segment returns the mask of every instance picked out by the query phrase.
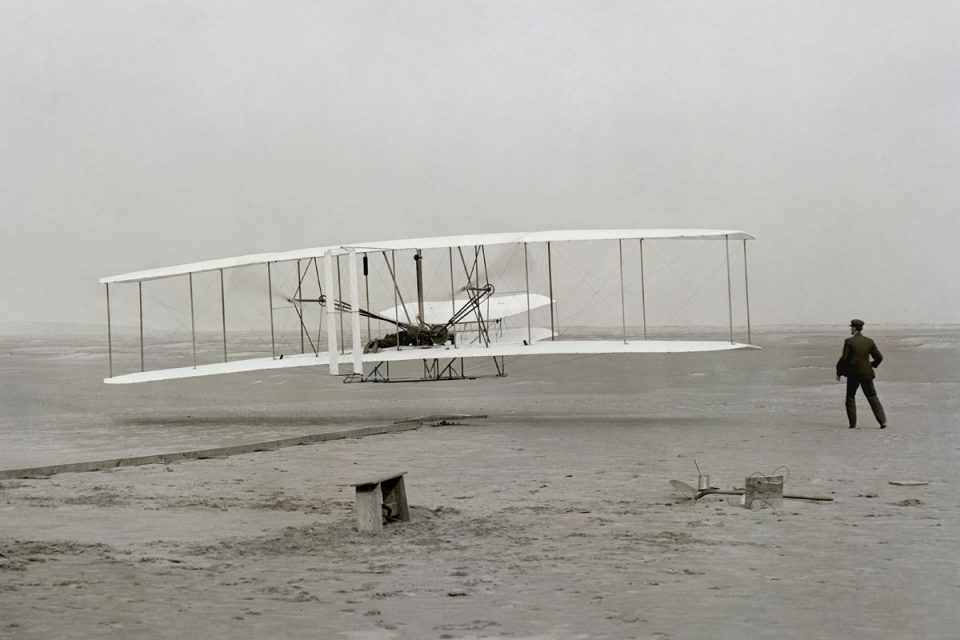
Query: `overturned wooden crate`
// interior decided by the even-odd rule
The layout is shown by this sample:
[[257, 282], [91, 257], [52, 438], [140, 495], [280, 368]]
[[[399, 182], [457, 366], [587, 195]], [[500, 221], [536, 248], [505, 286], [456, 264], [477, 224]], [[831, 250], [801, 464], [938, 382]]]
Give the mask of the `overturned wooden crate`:
[[356, 492], [354, 507], [357, 529], [362, 532], [373, 533], [378, 533], [382, 531], [384, 521], [390, 522], [401, 521], [409, 521], [409, 509], [405, 492], [404, 478], [405, 472], [360, 481], [352, 484], [355, 488]]

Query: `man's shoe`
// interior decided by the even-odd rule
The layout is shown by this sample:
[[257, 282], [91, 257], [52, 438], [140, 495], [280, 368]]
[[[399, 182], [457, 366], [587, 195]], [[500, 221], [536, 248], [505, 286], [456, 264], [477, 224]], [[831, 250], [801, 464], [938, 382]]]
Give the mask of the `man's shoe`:
[[867, 398], [875, 418], [881, 429], [886, 427], [886, 416], [882, 404], [877, 396], [873, 396]]
[[854, 398], [847, 398], [845, 401], [846, 416], [848, 420], [848, 424], [850, 428], [856, 428], [857, 422], [857, 417], [856, 404]]

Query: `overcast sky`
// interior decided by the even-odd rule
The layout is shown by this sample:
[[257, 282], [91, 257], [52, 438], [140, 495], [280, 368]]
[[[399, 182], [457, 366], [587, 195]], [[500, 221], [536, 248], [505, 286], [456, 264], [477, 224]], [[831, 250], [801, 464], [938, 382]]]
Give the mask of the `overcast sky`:
[[683, 226], [744, 229], [758, 236], [750, 255], [752, 312], [756, 324], [844, 322], [855, 314], [875, 323], [960, 322], [960, 10], [956, 2], [378, 2], [183, 2], [0, 0], [0, 207], [4, 230], [0, 262], [3, 321], [57, 320], [103, 323], [102, 275], [235, 254], [385, 238], [559, 228]]

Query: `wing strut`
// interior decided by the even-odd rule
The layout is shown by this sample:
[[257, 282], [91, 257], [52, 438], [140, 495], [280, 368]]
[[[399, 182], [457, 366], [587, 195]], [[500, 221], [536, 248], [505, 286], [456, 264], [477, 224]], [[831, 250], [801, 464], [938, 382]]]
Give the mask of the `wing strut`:
[[527, 243], [523, 243], [524, 264], [525, 278], [526, 294], [527, 304], [528, 338], [527, 345], [532, 344], [531, 314], [530, 305], [529, 274], [527, 248]]
[[349, 284], [352, 303], [351, 316], [351, 345], [352, 351], [353, 373], [362, 375], [364, 371], [363, 366], [363, 359], [360, 330], [360, 311], [358, 265], [358, 256], [355, 250], [351, 250], [347, 255], [349, 262]]
[[417, 248], [414, 258], [416, 269], [417, 301], [418, 305], [418, 324], [423, 325], [426, 323], [424, 309], [423, 276], [422, 271], [422, 251]]
[[106, 299], [107, 322], [108, 344], [108, 363], [109, 377], [113, 377], [112, 345], [112, 334], [111, 321], [110, 302], [109, 283], [105, 283]]
[[729, 323], [730, 343], [734, 344], [733, 322], [732, 299], [732, 292], [730, 266], [729, 243], [729, 235], [725, 235], [724, 238], [725, 258], [727, 281], [728, 307]]
[[641, 287], [642, 322], [643, 324], [643, 337], [645, 341], [647, 338], [647, 325], [646, 318], [645, 295], [644, 264], [644, 258], [643, 243], [644, 241], [641, 237], [640, 242], [640, 265]]
[[[399, 298], [402, 304], [402, 299], [397, 281], [395, 275], [396, 270], [395, 255], [395, 250], [391, 250], [391, 260], [387, 262], [388, 269], [390, 270], [392, 280], [394, 285], [395, 305], [395, 319], [399, 318], [398, 314], [396, 311], [397, 299]], [[409, 315], [407, 312], [405, 303], [403, 303], [403, 309], [409, 323]], [[397, 340], [396, 350], [400, 352], [400, 341]], [[386, 253], [383, 252], [384, 258], [386, 262]], [[389, 372], [389, 364], [388, 366], [388, 374]]]
[[272, 281], [271, 264], [268, 260], [266, 264], [267, 268], [268, 294], [268, 304], [270, 316], [271, 347], [272, 349], [272, 358], [276, 359], [277, 355], [276, 350], [275, 332], [274, 325], [274, 313], [272, 291]]
[[[296, 262], [298, 286], [297, 287], [297, 298], [301, 298], [302, 296], [301, 260], [299, 258]], [[297, 308], [295, 304], [294, 307], [297, 311], [300, 318], [300, 331], [301, 353], [305, 353], [304, 335], [305, 329], [302, 318], [302, 315]]]
[[749, 303], [749, 286], [747, 266], [747, 240], [744, 238], [743, 243], [744, 271], [745, 290], [746, 302], [747, 340], [748, 344], [752, 344], [751, 331], [750, 306]]
[[[371, 309], [368, 276], [368, 259], [366, 253], [362, 257], [363, 276], [364, 280], [366, 305], [367, 309]], [[367, 318], [367, 343], [371, 340], [371, 320], [369, 316]]]
[[547, 244], [548, 278], [549, 293], [550, 301], [551, 341], [555, 340], [554, 315], [553, 285], [552, 280], [552, 267], [551, 244], [548, 240]]
[[193, 273], [189, 272], [188, 277], [190, 300], [191, 324], [192, 349], [193, 357], [193, 365], [195, 369], [197, 366], [196, 334], [195, 321], [194, 298], [193, 283]]
[[[345, 352], [344, 347], [343, 311], [342, 309], [337, 310], [339, 326], [339, 346], [341, 355]], [[340, 255], [336, 255], [336, 262], [337, 284], [337, 298], [342, 301], [343, 297], [342, 290], [342, 284], [340, 262]]]
[[224, 362], [227, 362], [227, 342], [225, 316], [225, 304], [224, 281], [223, 269], [221, 268], [219, 271], [221, 298], [221, 311], [222, 321], [223, 343]]
[[[312, 257], [319, 295], [322, 296], [324, 287], [321, 285], [321, 281], [318, 264], [318, 256]], [[320, 340], [322, 331], [323, 313], [320, 313], [320, 318], [318, 321], [318, 330], [316, 342], [316, 357], [319, 357], [319, 351], [321, 343]], [[303, 276], [306, 277], [306, 271]], [[333, 289], [328, 289], [329, 291]]]
[[[454, 316], [456, 312], [455, 291], [454, 278], [452, 254], [452, 247], [448, 247], [448, 256], [450, 277], [451, 299], [451, 312]], [[456, 340], [454, 340], [454, 348], [457, 348]]]
[[[334, 304], [326, 305], [327, 321], [327, 335], [329, 363], [329, 370], [331, 375], [339, 375], [339, 353], [337, 349], [337, 342], [336, 319], [333, 317], [336, 312]], [[333, 290], [333, 265], [332, 254], [326, 252], [323, 257], [325, 265], [325, 287], [328, 292]]]
[[141, 372], [145, 371], [144, 362], [144, 347], [143, 324], [143, 306], [142, 285], [142, 281], [138, 281], [139, 312], [139, 330], [140, 352], [140, 364]]
[[624, 344], [627, 344], [627, 334], [625, 316], [625, 300], [624, 283], [623, 260], [622, 239], [618, 239], [619, 263], [620, 288], [621, 298], [621, 313], [623, 337]]

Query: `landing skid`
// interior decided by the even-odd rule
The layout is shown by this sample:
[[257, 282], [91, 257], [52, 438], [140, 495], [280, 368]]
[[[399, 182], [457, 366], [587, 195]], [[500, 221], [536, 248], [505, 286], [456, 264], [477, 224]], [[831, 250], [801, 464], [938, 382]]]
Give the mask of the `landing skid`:
[[362, 383], [367, 382], [380, 383], [431, 382], [457, 380], [473, 380], [486, 377], [506, 377], [505, 360], [502, 356], [492, 358], [497, 372], [491, 375], [466, 375], [464, 358], [452, 358], [444, 365], [439, 358], [422, 360], [423, 372], [421, 378], [414, 377], [394, 378], [390, 376], [390, 366], [388, 361], [382, 361], [376, 364], [370, 372], [362, 374], [355, 373], [344, 376], [343, 383]]

